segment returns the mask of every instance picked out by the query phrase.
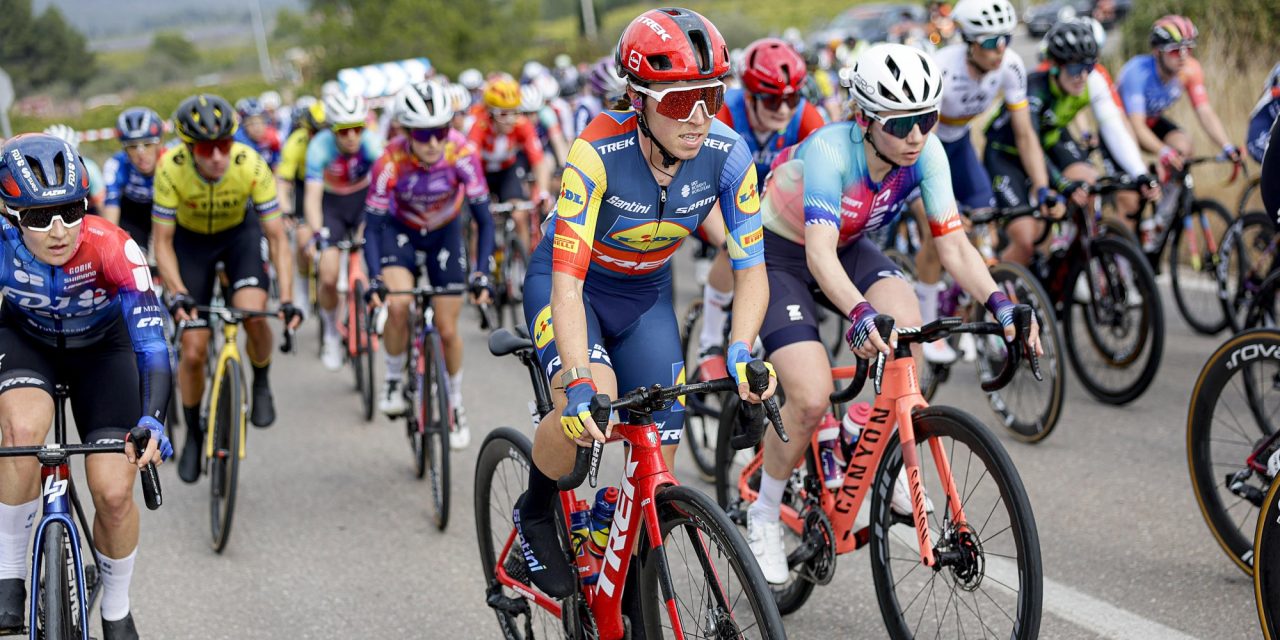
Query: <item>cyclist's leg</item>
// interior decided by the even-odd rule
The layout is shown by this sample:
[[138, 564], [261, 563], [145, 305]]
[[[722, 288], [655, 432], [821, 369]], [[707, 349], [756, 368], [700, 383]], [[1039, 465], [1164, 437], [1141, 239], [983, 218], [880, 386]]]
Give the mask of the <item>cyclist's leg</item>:
[[[500, 171], [485, 173], [491, 195], [496, 201], [518, 205], [526, 199], [521, 181], [515, 166]], [[515, 225], [516, 236], [525, 246], [528, 251], [533, 251], [529, 243], [529, 213], [516, 207], [510, 214]]]
[[[1029, 203], [1028, 193], [1030, 181], [1023, 168], [1020, 159], [988, 148], [985, 158], [986, 167], [990, 172], [997, 205], [1002, 208], [1020, 207]], [[1010, 243], [1002, 255], [1002, 259], [1024, 265], [1030, 264], [1035, 250], [1034, 244], [1042, 232], [1044, 223], [1031, 217], [1021, 217], [1009, 223], [1006, 228]]]
[[[206, 363], [208, 356], [208, 341], [212, 338], [207, 319], [202, 313], [197, 319], [184, 324], [181, 336], [181, 353], [177, 375], [184, 422], [187, 434], [179, 465], [179, 475], [186, 483], [198, 480], [201, 443], [203, 438], [203, 426], [201, 422], [200, 407], [204, 392]], [[216, 274], [214, 267], [223, 249], [225, 234], [202, 236], [178, 227], [175, 231], [173, 240], [181, 278], [195, 304], [208, 305], [212, 298]]]
[[466, 278], [469, 267], [462, 234], [463, 217], [459, 215], [447, 225], [430, 234], [425, 250], [427, 255], [426, 266], [429, 281], [438, 292], [443, 290], [443, 295], [439, 294], [434, 297], [431, 303], [435, 313], [435, 325], [441, 339], [449, 382], [450, 402], [454, 410], [456, 429], [450, 436], [452, 445], [457, 449], [464, 448], [469, 441], [469, 432], [462, 400], [463, 341], [458, 331], [458, 322], [463, 302], [462, 295], [466, 289]]
[[[266, 311], [268, 280], [260, 243], [261, 233], [256, 220], [247, 219], [241, 226], [226, 233], [232, 234], [222, 257], [230, 285], [230, 304], [237, 308], [256, 311]], [[271, 326], [265, 317], [255, 317], [244, 320], [244, 328], [247, 336], [246, 355], [253, 371], [251, 423], [259, 427], [270, 426], [274, 421], [275, 415], [269, 379], [272, 350]]]

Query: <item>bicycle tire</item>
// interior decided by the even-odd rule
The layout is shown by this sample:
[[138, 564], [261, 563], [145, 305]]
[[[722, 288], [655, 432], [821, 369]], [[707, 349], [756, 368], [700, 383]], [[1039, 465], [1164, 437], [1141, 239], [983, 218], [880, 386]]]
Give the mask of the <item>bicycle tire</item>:
[[423, 427], [423, 444], [421, 452], [431, 495], [432, 520], [437, 530], [443, 531], [448, 525], [450, 502], [450, 446], [448, 438], [453, 422], [452, 408], [448, 398], [447, 377], [439, 334], [431, 331], [423, 341], [425, 348], [421, 356], [418, 371], [419, 379], [415, 385], [417, 401], [414, 406], [418, 413], [418, 419]]
[[528, 254], [522, 242], [512, 236], [509, 242], [505, 261], [503, 266], [504, 272], [504, 279], [507, 284], [508, 301], [512, 326], [525, 326], [523, 307], [523, 283], [528, 267]]
[[[532, 640], [526, 633], [532, 626], [533, 620], [538, 620], [539, 638], [567, 637], [561, 619], [523, 599], [515, 590], [500, 587], [496, 576], [497, 554], [505, 545], [514, 528], [512, 514], [515, 503], [526, 488], [532, 457], [532, 445], [525, 435], [512, 427], [499, 427], [486, 436], [477, 459], [474, 483], [474, 511], [480, 559], [487, 595], [496, 594], [514, 603], [524, 603], [525, 612], [519, 615], [498, 607], [492, 607], [505, 639]], [[515, 542], [504, 562], [511, 576], [532, 587], [527, 575], [527, 568]], [[522, 626], [517, 619], [522, 615], [528, 616], [529, 627]], [[559, 515], [560, 504], [557, 499], [554, 506]]]
[[[1042, 615], [1043, 573], [1037, 529], [1029, 500], [1017, 470], [998, 440], [974, 417], [955, 408], [934, 406], [912, 412], [922, 479], [927, 494], [938, 501], [935, 511], [928, 516], [936, 553], [956, 548], [963, 556], [956, 564], [914, 573], [920, 567], [919, 544], [912, 519], [895, 514], [889, 504], [903, 461], [898, 431], [893, 431], [877, 471], [871, 506], [871, 567], [879, 606], [891, 639], [935, 636], [933, 629], [922, 629], [936, 586], [947, 587], [931, 582], [919, 614], [911, 610], [919, 601], [915, 584], [903, 588], [909, 601], [904, 611], [895, 592], [913, 575], [930, 581], [943, 580], [951, 583], [949, 598], [956, 598], [958, 588], [973, 597], [967, 611], [979, 618], [979, 636], [1036, 639]], [[940, 442], [950, 461], [961, 505], [968, 513], [985, 519], [975, 535], [971, 527], [950, 522], [951, 506], [945, 498], [927, 441], [950, 438], [950, 447]], [[939, 634], [945, 626], [950, 637], [974, 636], [958, 630], [964, 610], [948, 598], [936, 627]], [[1013, 591], [1009, 583], [1019, 582], [1013, 606], [1003, 607], [1003, 614], [988, 609], [992, 605], [1000, 608], [1000, 599], [989, 592], [973, 595], [987, 581]], [[1000, 501], [989, 508], [978, 498], [977, 489], [990, 478]], [[1012, 539], [1011, 554], [998, 554], [990, 548], [1009, 531]], [[961, 463], [955, 444], [970, 448], [968, 459]], [[1001, 502], [1006, 505], [1003, 520], [990, 524]], [[974, 456], [985, 468], [973, 470]], [[910, 567], [899, 576], [894, 565]], [[1007, 631], [1002, 624], [1016, 612]], [[995, 530], [985, 541], [983, 531]], [[895, 556], [890, 549], [896, 544], [900, 545]], [[968, 565], [960, 566], [966, 558], [973, 558]], [[993, 614], [983, 618], [984, 608]], [[947, 621], [953, 611], [956, 619]], [[999, 623], [999, 630], [989, 628]]]
[[357, 353], [352, 365], [357, 379], [357, 387], [361, 396], [362, 417], [367, 422], [372, 421], [375, 406], [373, 341], [370, 329], [369, 313], [365, 299], [365, 281], [357, 280], [354, 285], [353, 291], [355, 298], [351, 328], [348, 333], [351, 339], [357, 340]]
[[[1250, 362], [1263, 365], [1274, 360], [1257, 356], [1280, 348], [1280, 332], [1273, 329], [1254, 329], [1242, 333], [1223, 343], [1207, 360], [1198, 377], [1192, 392], [1187, 421], [1187, 444], [1188, 466], [1194, 495], [1201, 514], [1218, 544], [1241, 570], [1251, 575], [1253, 571], [1253, 538], [1258, 508], [1245, 495], [1260, 496], [1266, 489], [1264, 483], [1270, 480], [1248, 472], [1245, 460], [1258, 445], [1260, 440], [1274, 432], [1276, 425], [1267, 420], [1265, 405], [1257, 395], [1250, 393], [1254, 386], [1252, 380], [1263, 380], [1280, 374], [1280, 364], [1270, 375], [1250, 375]], [[1215, 410], [1222, 401], [1239, 399], [1249, 406], [1249, 412], [1228, 409], [1220, 413]], [[1231, 390], [1238, 394], [1242, 385], [1245, 392], [1237, 396], [1231, 395]], [[1242, 376], [1240, 381], [1233, 380], [1237, 372]], [[1242, 416], [1250, 416], [1252, 420], [1241, 420]]]
[[1255, 533], [1253, 550], [1256, 569], [1253, 574], [1253, 584], [1256, 604], [1264, 640], [1280, 640], [1280, 523], [1277, 519], [1280, 515], [1280, 479], [1271, 483], [1258, 520], [1258, 525]]
[[228, 360], [224, 369], [222, 379], [210, 401], [215, 410], [207, 428], [213, 429], [213, 455], [208, 459], [210, 481], [211, 547], [216, 553], [222, 553], [228, 543], [234, 517], [234, 510], [237, 493], [241, 443], [245, 417], [242, 373], [236, 361]]
[[75, 624], [80, 612], [73, 610], [71, 590], [77, 588], [69, 576], [69, 565], [68, 534], [63, 522], [53, 521], [48, 524], [43, 531], [40, 572], [41, 579], [37, 619], [31, 623], [36, 627], [35, 637], [45, 640], [77, 640], [82, 637], [81, 629]]
[[[1066, 281], [1062, 312], [1059, 317], [1064, 343], [1072, 366], [1085, 389], [1099, 401], [1117, 406], [1129, 403], [1141, 396], [1154, 380], [1162, 356], [1165, 337], [1165, 322], [1161, 300], [1152, 269], [1146, 257], [1124, 241], [1109, 236], [1092, 239], [1090, 265], [1099, 264], [1106, 282], [1108, 295], [1105, 299], [1081, 302], [1075, 300], [1075, 285], [1079, 278], [1089, 276], [1084, 264], [1075, 265]], [[1149, 355], [1134, 379], [1113, 384], [1095, 373], [1083, 359], [1086, 352], [1096, 354], [1102, 361], [1103, 371], [1114, 372], [1128, 371], [1145, 352]], [[1117, 350], [1104, 343], [1104, 334], [1117, 331], [1138, 331], [1136, 344], [1123, 350]], [[1129, 285], [1141, 296], [1139, 321], [1129, 321]], [[1106, 320], [1097, 316], [1099, 306], [1105, 304]], [[1077, 337], [1076, 324], [1082, 324], [1085, 336]], [[1082, 314], [1081, 319], [1074, 318], [1078, 309]], [[1097, 291], [1092, 285], [1087, 291]]]
[[[715, 476], [715, 454], [720, 412], [720, 407], [711, 404], [710, 400], [716, 394], [690, 394], [685, 397], [685, 425], [681, 441], [689, 451], [701, 480], [713, 483]], [[703, 306], [702, 299], [695, 299], [687, 308], [682, 326], [681, 350], [684, 357], [687, 381], [698, 380], [700, 375], [698, 346]]]
[[[1216, 296], [1217, 260], [1221, 257], [1217, 251], [1210, 251], [1210, 247], [1217, 248], [1233, 218], [1223, 205], [1213, 199], [1197, 199], [1192, 204], [1188, 229], [1186, 217], [1181, 217], [1174, 223], [1183, 222], [1171, 231], [1172, 240], [1168, 256], [1168, 267], [1176, 306], [1184, 319], [1193, 330], [1203, 335], [1215, 335], [1228, 326], [1228, 321]], [[1189, 250], [1190, 239], [1183, 236], [1189, 232], [1199, 234], [1197, 240], [1198, 256], [1182, 256], [1183, 247]], [[1188, 264], [1194, 257], [1200, 261], [1200, 267]], [[1202, 224], [1202, 217], [1208, 225], [1207, 230]]]
[[1237, 218], [1228, 231], [1221, 244], [1217, 276], [1220, 302], [1232, 333], [1237, 333], [1251, 326], [1260, 326], [1262, 319], [1252, 319], [1248, 318], [1249, 302], [1257, 295], [1265, 278], [1274, 268], [1275, 253], [1270, 250], [1275, 234], [1272, 218], [1262, 211], [1250, 211]]
[[[1038, 280], [1027, 268], [1015, 263], [1001, 262], [990, 267], [990, 272], [998, 287], [1014, 302], [1031, 306], [1038, 324], [1044, 354], [1039, 360], [1043, 381], [1035, 380], [1029, 362], [1024, 360], [1012, 381], [1004, 388], [987, 394], [989, 405], [1009, 434], [1022, 442], [1035, 443], [1047, 438], [1059, 422], [1065, 396], [1066, 365], [1062, 356], [1062, 347], [1051, 299]], [[1000, 343], [993, 345], [988, 336], [974, 336], [979, 356], [975, 360], [981, 379], [993, 378], [1003, 364], [1006, 346], [1000, 337], [993, 337]], [[1026, 396], [1047, 387], [1048, 393], [1030, 402], [1019, 402]], [[981, 305], [975, 305], [977, 312], [987, 313]]]
[[[786, 638], [776, 603], [747, 543], [729, 517], [704, 494], [689, 487], [669, 485], [658, 489], [655, 498], [659, 530], [665, 540], [662, 549], [669, 564], [656, 563], [656, 551], [649, 540], [649, 527], [641, 528], [639, 575], [640, 603], [646, 630], [657, 630], [659, 634], [647, 633], [646, 637], [668, 637], [675, 626], [667, 627], [661, 623], [670, 615], [660, 594], [667, 593], [675, 600], [677, 611], [686, 610], [690, 615], [681, 615], [681, 625], [686, 631], [686, 637]], [[695, 593], [694, 603], [681, 603], [678, 592], [683, 578], [697, 579], [693, 573], [700, 568], [708, 588]], [[691, 606], [703, 603], [711, 605], [718, 595], [708, 587], [718, 583], [722, 586], [730, 583], [729, 575], [735, 577], [742, 588], [741, 595], [733, 596], [720, 589], [718, 605], [702, 611], [692, 611]], [[691, 553], [667, 553], [668, 549], [678, 543], [674, 532], [679, 527], [689, 534]], [[686, 560], [686, 571], [682, 572], [673, 566], [679, 556]], [[724, 555], [719, 559], [709, 558], [704, 552], [719, 550]], [[689, 554], [697, 557], [697, 566], [688, 567]], [[689, 629], [703, 629], [704, 633], [689, 636]], [[749, 611], [753, 622], [749, 623], [744, 619]]]

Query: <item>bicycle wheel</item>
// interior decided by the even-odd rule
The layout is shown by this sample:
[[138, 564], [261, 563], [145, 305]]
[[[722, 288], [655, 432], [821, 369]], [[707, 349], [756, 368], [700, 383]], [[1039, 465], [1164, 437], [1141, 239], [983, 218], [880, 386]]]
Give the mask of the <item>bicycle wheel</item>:
[[525, 326], [522, 301], [523, 301], [523, 284], [528, 265], [528, 254], [523, 244], [513, 234], [508, 244], [504, 266], [504, 279], [506, 283], [508, 305], [510, 310], [512, 326]]
[[1280, 512], [1280, 481], [1273, 481], [1266, 497], [1254, 538], [1254, 560], [1256, 568], [1253, 577], [1255, 597], [1260, 622], [1265, 640], [1280, 640], [1280, 523], [1278, 519]]
[[1275, 233], [1271, 217], [1260, 211], [1253, 211], [1244, 214], [1233, 222], [1224, 237], [1219, 250], [1220, 254], [1217, 264], [1217, 279], [1220, 303], [1233, 334], [1249, 327], [1269, 323], [1273, 325], [1275, 318], [1247, 318], [1249, 304], [1260, 292], [1262, 283], [1275, 266], [1276, 250], [1274, 245]]
[[1182, 218], [1182, 225], [1172, 233], [1172, 242], [1168, 257], [1171, 286], [1179, 312], [1194, 331], [1205, 335], [1213, 335], [1227, 327], [1228, 321], [1217, 296], [1217, 265], [1219, 244], [1232, 221], [1232, 215], [1216, 200], [1202, 199], [1193, 202], [1190, 214]]
[[[499, 427], [486, 436], [477, 459], [474, 486], [474, 509], [477, 539], [487, 598], [497, 617], [504, 638], [517, 639], [568, 637], [559, 617], [529, 602], [513, 589], [500, 585], [495, 569], [500, 563], [511, 577], [533, 589], [528, 570], [515, 535], [512, 517], [515, 503], [526, 488], [532, 457], [530, 440], [512, 427]], [[558, 499], [555, 504], [558, 513], [560, 508]], [[526, 618], [523, 624], [518, 620], [522, 616]]]
[[[871, 567], [879, 606], [891, 638], [956, 637], [1037, 638], [1040, 623], [1043, 580], [1038, 534], [1028, 497], [1015, 467], [997, 439], [971, 415], [949, 407], [927, 407], [913, 413], [921, 486], [936, 508], [927, 516], [937, 569], [923, 566], [918, 538], [912, 517], [899, 515], [889, 506], [904, 458], [897, 431], [892, 434], [877, 472], [871, 507]], [[953, 482], [960, 504], [952, 504], [943, 487]], [[950, 476], [946, 478], [935, 454], [944, 454], [949, 462]], [[961, 508], [973, 521], [955, 520], [955, 511]]]
[[76, 579], [71, 575], [76, 569], [70, 561], [69, 539], [65, 524], [54, 520], [44, 529], [40, 554], [40, 591], [37, 606], [37, 620], [31, 622], [36, 628], [35, 637], [50, 640], [69, 640], [82, 638], [78, 596], [72, 599], [72, 590], [77, 589]]
[[[715, 394], [690, 394], [685, 396], [685, 426], [681, 441], [691, 454], [701, 479], [706, 482], [713, 482], [715, 470], [715, 452], [721, 404], [720, 398]], [[703, 302], [698, 298], [689, 304], [682, 327], [682, 344], [687, 380], [698, 380], [701, 373], [699, 366], [699, 335], [701, 330]]]
[[242, 432], [245, 418], [242, 373], [237, 362], [228, 360], [220, 381], [211, 398], [212, 414], [209, 426], [213, 431], [209, 436], [213, 442], [212, 455], [208, 458], [211, 499], [211, 546], [215, 552], [220, 553], [224, 550], [229, 539], [234, 513], [235, 500], [237, 491]]
[[1274, 358], [1275, 349], [1280, 349], [1280, 332], [1269, 329], [1254, 329], [1236, 336], [1219, 347], [1207, 361], [1198, 378], [1191, 396], [1187, 426], [1187, 455], [1193, 490], [1202, 515], [1218, 543], [1239, 568], [1249, 575], [1253, 572], [1252, 549], [1258, 511], [1270, 479], [1252, 468], [1245, 462], [1265, 438], [1275, 432], [1280, 416], [1280, 365]]
[[1059, 317], [1065, 346], [1072, 366], [1084, 387], [1096, 398], [1108, 404], [1123, 405], [1141, 396], [1154, 379], [1162, 356], [1165, 334], [1163, 308], [1153, 272], [1145, 257], [1126, 242], [1109, 236], [1092, 239], [1091, 258], [1087, 264], [1077, 264], [1066, 281], [1062, 313]]
[[[691, 488], [674, 485], [658, 489], [655, 499], [665, 563], [660, 561], [648, 538], [649, 527], [642, 529], [639, 584], [639, 596], [648, 638], [785, 638], [780, 615], [769, 588], [745, 540], [731, 521], [706, 495]], [[664, 601], [672, 601], [679, 626], [671, 619], [672, 609]], [[683, 630], [683, 635], [675, 633], [678, 628]]]
[[448, 436], [453, 424], [452, 409], [448, 398], [447, 377], [439, 335], [431, 331], [423, 341], [424, 348], [420, 353], [416, 368], [418, 379], [415, 385], [415, 412], [423, 433], [419, 455], [429, 483], [432, 501], [432, 519], [437, 529], [442, 531], [447, 527], [449, 515], [450, 483], [450, 448]]
[[364, 281], [357, 281], [352, 292], [355, 297], [352, 321], [349, 333], [350, 338], [357, 341], [356, 357], [352, 361], [361, 397], [363, 418], [367, 422], [372, 420], [374, 413], [374, 352], [372, 335], [370, 331], [369, 312], [364, 298], [366, 289]]
[[[1026, 442], [1039, 442], [1048, 436], [1057, 424], [1061, 415], [1065, 393], [1065, 364], [1062, 357], [1062, 348], [1051, 300], [1036, 277], [1024, 266], [1002, 261], [991, 267], [990, 272], [998, 287], [1012, 302], [1032, 306], [1038, 324], [1044, 353], [1039, 362], [1043, 380], [1036, 381], [1029, 361], [1024, 360], [1018, 372], [1006, 387], [987, 394], [989, 404], [1002, 424], [1014, 438]], [[1001, 336], [975, 336], [978, 357], [976, 361], [980, 378], [993, 378], [1002, 366], [1007, 355], [1007, 347]], [[981, 305], [974, 305], [987, 321], [993, 320]]]

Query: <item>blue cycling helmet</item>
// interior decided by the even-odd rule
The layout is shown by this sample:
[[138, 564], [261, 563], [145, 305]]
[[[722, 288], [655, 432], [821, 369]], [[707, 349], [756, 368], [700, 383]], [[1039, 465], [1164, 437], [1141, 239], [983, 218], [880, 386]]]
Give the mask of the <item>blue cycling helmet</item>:
[[242, 121], [252, 117], [265, 116], [267, 110], [257, 98], [249, 97], [240, 99], [236, 104], [235, 107]]
[[29, 133], [10, 138], [0, 150], [0, 197], [8, 208], [19, 210], [63, 205], [84, 200], [89, 193], [88, 176], [75, 150], [69, 143], [47, 134]]
[[157, 143], [161, 140], [163, 133], [163, 119], [154, 111], [145, 107], [132, 107], [124, 111], [118, 116], [116, 124], [116, 137], [123, 144], [142, 142], [150, 142]]

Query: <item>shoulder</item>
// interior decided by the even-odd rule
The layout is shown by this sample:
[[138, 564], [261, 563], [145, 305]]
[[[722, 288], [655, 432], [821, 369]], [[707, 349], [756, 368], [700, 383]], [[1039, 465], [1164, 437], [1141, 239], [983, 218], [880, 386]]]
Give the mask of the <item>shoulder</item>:
[[1001, 66], [1001, 68], [1007, 71], [1024, 74], [1026, 73], [1026, 66], [1024, 60], [1017, 52], [1011, 48], [1006, 50]]
[[155, 173], [157, 178], [162, 177], [177, 178], [184, 172], [190, 171], [191, 164], [190, 154], [188, 148], [183, 144], [172, 149], [163, 155], [159, 162]]
[[1203, 78], [1203, 73], [1202, 66], [1196, 58], [1188, 56], [1183, 68], [1179, 74], [1180, 79], [1185, 83], [1189, 84], [1202, 82]]
[[[933, 55], [934, 60], [943, 67], [943, 71], [946, 72], [949, 66], [958, 61], [964, 61], [966, 44], [959, 42], [948, 45], [936, 51]], [[1012, 49], [1006, 49], [1006, 60], [1010, 53], [1013, 53]]]
[[605, 110], [595, 117], [582, 132], [579, 137], [592, 145], [625, 135], [634, 133], [637, 128], [636, 112], [632, 111], [619, 111]]

